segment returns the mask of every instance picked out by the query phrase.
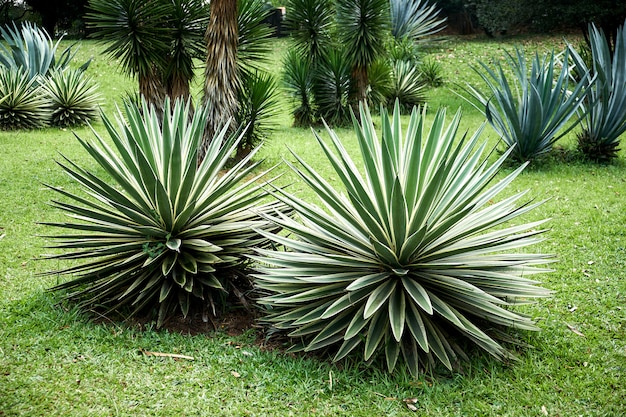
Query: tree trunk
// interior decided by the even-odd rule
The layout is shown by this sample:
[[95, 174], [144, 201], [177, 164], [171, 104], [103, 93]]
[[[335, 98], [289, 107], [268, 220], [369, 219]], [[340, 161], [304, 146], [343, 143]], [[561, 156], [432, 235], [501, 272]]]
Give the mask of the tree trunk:
[[355, 115], [359, 118], [359, 103], [362, 102], [367, 103], [367, 91], [369, 84], [367, 68], [364, 66], [355, 66], [352, 70], [352, 79], [354, 83], [354, 95], [353, 108], [355, 111]]
[[156, 67], [152, 66], [152, 70], [147, 74], [140, 74], [138, 78], [140, 95], [144, 96], [147, 102], [160, 112], [162, 111], [164, 100], [166, 93], [165, 88], [162, 82], [162, 75]]
[[[199, 162], [204, 158], [206, 148], [217, 132], [230, 120], [234, 117], [238, 109], [238, 99], [239, 77], [237, 65], [238, 31], [238, 17], [237, 0], [212, 0], [210, 6], [210, 19], [206, 34], [207, 53], [206, 57], [204, 95], [204, 103], [208, 108], [208, 121], [199, 155]], [[233, 131], [237, 128], [232, 120], [229, 130]]]
[[167, 84], [167, 94], [173, 102], [176, 99], [180, 99], [184, 101], [188, 101], [191, 95], [190, 92], [189, 80], [184, 77], [180, 76], [173, 76], [168, 79]]

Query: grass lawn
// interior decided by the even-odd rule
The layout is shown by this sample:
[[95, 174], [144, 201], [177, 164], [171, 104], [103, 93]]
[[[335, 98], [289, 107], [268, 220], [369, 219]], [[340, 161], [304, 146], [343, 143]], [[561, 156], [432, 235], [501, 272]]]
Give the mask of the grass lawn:
[[[444, 370], [414, 378], [400, 368], [390, 376], [379, 363], [368, 367], [352, 359], [333, 365], [324, 357], [288, 355], [260, 344], [254, 329], [242, 333], [227, 329], [188, 335], [103, 320], [95, 321], [60, 300], [62, 295], [45, 291], [58, 282], [56, 277], [38, 275], [57, 266], [37, 259], [46, 252], [44, 235], [51, 231], [37, 222], [63, 220], [63, 216], [48, 204], [55, 195], [41, 184], [45, 183], [76, 191], [76, 187], [53, 161], [62, 154], [83, 166], [96, 168], [69, 131], [54, 128], [28, 132], [0, 132], [0, 416], [53, 416], [339, 416], [421, 415], [425, 416], [626, 416], [626, 152], [622, 151], [618, 160], [609, 166], [593, 165], [571, 157], [555, 158], [530, 166], [512, 185], [510, 192], [529, 189], [530, 198], [547, 201], [523, 220], [551, 219], [545, 241], [531, 250], [556, 254], [555, 272], [541, 276], [544, 286], [554, 291], [555, 296], [519, 310], [537, 319], [543, 331], [522, 336], [533, 348], [519, 348], [519, 362], [503, 364], [473, 350], [473, 361], [454, 374]], [[477, 79], [468, 66], [478, 60], [498, 59], [517, 43], [541, 52], [562, 45], [562, 36], [489, 40], [482, 38], [453, 38], [427, 48], [427, 53], [442, 64], [446, 85], [429, 92], [429, 107], [447, 106], [451, 115], [460, 106], [464, 113], [462, 127], [473, 132], [482, 122], [482, 116], [451, 91], [460, 83]], [[287, 147], [293, 149], [335, 182], [309, 130], [291, 128], [287, 109], [276, 120], [277, 128], [261, 152], [268, 166], [290, 157]], [[99, 83], [105, 111], [110, 115], [121, 95], [134, 86], [93, 42], [83, 42], [76, 63], [95, 57], [89, 71]], [[286, 173], [280, 180], [307, 196], [307, 190], [281, 165], [276, 171]], [[558, 143], [567, 156], [574, 150], [575, 131]], [[348, 130], [338, 129], [348, 147], [356, 151], [352, 134]], [[190, 359], [146, 355], [150, 351], [194, 357]], [[417, 413], [409, 410], [403, 399], [416, 398]], [[494, 132], [487, 125], [484, 138], [495, 144]], [[75, 133], [84, 138], [92, 134], [83, 127]], [[285, 41], [277, 41], [277, 51], [285, 50]], [[94, 129], [104, 131], [99, 123]]]

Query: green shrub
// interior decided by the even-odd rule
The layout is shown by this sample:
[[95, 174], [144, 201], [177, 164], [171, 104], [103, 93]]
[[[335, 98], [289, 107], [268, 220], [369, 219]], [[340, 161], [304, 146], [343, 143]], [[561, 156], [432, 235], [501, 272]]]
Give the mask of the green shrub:
[[418, 67], [414, 66], [410, 61], [397, 61], [392, 66], [392, 83], [387, 95], [387, 101], [390, 105], [397, 99], [403, 112], [410, 112], [413, 107], [425, 103], [424, 91], [427, 86]]
[[312, 64], [311, 60], [303, 56], [299, 51], [293, 49], [288, 51], [283, 61], [283, 81], [288, 94], [291, 96], [295, 103], [295, 108], [292, 112], [294, 119], [294, 126], [301, 127], [311, 125], [315, 120], [315, 111], [313, 105], [313, 77]]
[[420, 73], [426, 84], [432, 87], [439, 87], [444, 84], [443, 69], [440, 63], [433, 59], [426, 59], [419, 63], [419, 69]]
[[69, 214], [69, 222], [48, 223], [64, 231], [48, 237], [55, 242], [51, 247], [61, 249], [61, 253], [50, 255], [49, 259], [76, 260], [75, 264], [49, 274], [72, 275], [73, 279], [54, 288], [72, 290], [66, 295], [84, 308], [104, 308], [109, 311], [131, 306], [130, 315], [158, 311], [157, 327], [178, 310], [185, 316], [193, 306], [214, 314], [225, 305], [222, 300], [232, 292], [239, 293], [251, 286], [245, 273], [249, 262], [246, 257], [253, 247], [262, 246], [268, 241], [256, 232], [276, 228], [258, 215], [277, 208], [275, 203], [259, 204], [265, 194], [255, 182], [259, 176], [249, 176], [261, 162], [250, 163], [255, 151], [226, 171], [224, 167], [242, 136], [224, 137], [227, 126], [212, 140], [201, 163], [197, 165], [197, 156], [207, 117], [206, 108], [198, 108], [190, 117], [190, 104], [184, 105], [178, 100], [172, 109], [166, 99], [162, 120], [154, 107], [125, 104], [126, 114], [117, 116], [117, 127], [103, 114], [102, 118], [111, 142], [95, 134], [95, 141], [77, 140], [111, 179], [110, 183], [68, 160], [58, 163], [92, 198], [73, 193], [58, 187], [49, 186], [71, 202], [54, 201], [54, 206]]
[[341, 50], [331, 50], [324, 57], [314, 68], [313, 81], [313, 88], [315, 92], [315, 104], [319, 118], [323, 118], [328, 123], [332, 125], [346, 125], [350, 115], [350, 110], [352, 103], [351, 93], [352, 89], [351, 66], [350, 61]]
[[[301, 158], [295, 155], [300, 167], [292, 166], [301, 179], [311, 187], [323, 205], [318, 206], [280, 190], [279, 198], [294, 209], [299, 219], [273, 215], [273, 220], [290, 235], [264, 233], [275, 242], [286, 247], [284, 251], [258, 250], [257, 286], [270, 293], [259, 301], [267, 308], [267, 320], [288, 333], [296, 342], [292, 349], [310, 351], [326, 348], [337, 349], [333, 360], [339, 360], [358, 348], [366, 361], [384, 354], [389, 371], [394, 370], [400, 354], [414, 375], [422, 367], [430, 367], [437, 359], [450, 369], [457, 358], [466, 358], [458, 337], [467, 339], [499, 359], [514, 357], [497, 339], [503, 328], [536, 330], [533, 320], [515, 312], [510, 308], [551, 294], [526, 277], [546, 270], [539, 266], [552, 260], [549, 255], [525, 253], [518, 250], [539, 241], [541, 221], [524, 224], [517, 219], [541, 203], [519, 203], [524, 191], [494, 202], [495, 197], [511, 183], [524, 167], [520, 167], [495, 184], [490, 185], [506, 157], [506, 153], [491, 165], [482, 157], [485, 144], [475, 151], [480, 131], [465, 140], [456, 140], [460, 113], [445, 127], [445, 110], [438, 111], [429, 130], [425, 131], [425, 116], [415, 109], [403, 136], [399, 109], [396, 105], [391, 121], [385, 110], [381, 118], [382, 142], [378, 140], [370, 114], [361, 108], [361, 124], [354, 122], [364, 167], [360, 171], [335, 133], [328, 128], [331, 144], [316, 136], [343, 187], [337, 190]], [[504, 223], [515, 219], [515, 224], [502, 227]]]
[[238, 147], [236, 160], [242, 159], [256, 147], [262, 139], [268, 137], [269, 133], [272, 129], [272, 116], [276, 115], [278, 109], [276, 96], [277, 94], [277, 86], [274, 77], [268, 73], [260, 72], [262, 73], [247, 74], [242, 77], [243, 81], [238, 100], [240, 105], [236, 118], [238, 125], [243, 126], [242, 140]]

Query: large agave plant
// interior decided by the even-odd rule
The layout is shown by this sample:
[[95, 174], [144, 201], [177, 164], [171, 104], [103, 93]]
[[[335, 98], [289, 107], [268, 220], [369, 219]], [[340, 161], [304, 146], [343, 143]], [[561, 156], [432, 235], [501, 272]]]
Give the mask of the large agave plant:
[[0, 98], [4, 98], [0, 101], [0, 128], [5, 130], [22, 129], [30, 129], [44, 127], [49, 123], [50, 115], [49, 104], [41, 90], [41, 88], [38, 83], [39, 77], [31, 78], [27, 72], [19, 69], [12, 69], [0, 67]]
[[98, 114], [98, 98], [97, 87], [90, 78], [86, 76], [85, 72], [81, 70], [68, 69], [64, 71], [56, 70], [50, 73], [50, 76], [46, 78], [43, 84], [43, 88], [50, 102], [51, 112], [51, 124], [58, 126], [69, 126], [84, 125], [94, 120]]
[[[587, 92], [586, 81], [582, 80], [571, 87], [569, 73], [566, 67], [558, 69], [558, 60], [553, 52], [541, 58], [535, 53], [529, 73], [524, 52], [521, 48], [516, 48], [515, 55], [507, 53], [507, 62], [513, 78], [510, 82], [507, 73], [499, 63], [494, 71], [487, 64], [480, 62], [480, 68], [473, 68], [484, 81], [487, 87], [487, 92], [482, 92], [479, 88], [468, 86], [468, 92], [480, 103], [475, 107], [485, 114], [486, 118], [508, 147], [514, 147], [512, 157], [519, 162], [535, 159], [549, 152], [556, 141], [578, 125], [579, 117], [570, 123]], [[567, 50], [562, 61], [566, 62], [569, 58]]]
[[[12, 27], [0, 27], [0, 33], [4, 42], [0, 44], [0, 66], [15, 70], [20, 70], [28, 74], [29, 78], [38, 81], [38, 76], [44, 76], [54, 69], [65, 69], [76, 53], [70, 46], [61, 52], [58, 60], [55, 56], [59, 45], [60, 39], [54, 44], [48, 34], [34, 24], [25, 21], [19, 30], [14, 23]], [[88, 61], [81, 66], [82, 70], [86, 69], [91, 61]]]
[[49, 274], [73, 275], [73, 279], [54, 288], [69, 289], [68, 297], [78, 301], [81, 307], [106, 307], [109, 311], [131, 306], [130, 315], [158, 309], [158, 326], [179, 309], [186, 316], [193, 304], [215, 314], [218, 303], [228, 291], [240, 292], [247, 283], [243, 274], [248, 263], [246, 256], [252, 247], [261, 246], [267, 241], [252, 229], [267, 230], [276, 228], [256, 214], [276, 209], [274, 203], [260, 204], [259, 199], [265, 195], [255, 182], [258, 176], [250, 176], [259, 163], [250, 163], [255, 151], [226, 171], [224, 167], [241, 137], [224, 137], [226, 127], [210, 144], [204, 159], [198, 166], [197, 156], [206, 121], [206, 109], [200, 108], [190, 117], [190, 104], [184, 105], [179, 101], [171, 108], [166, 99], [162, 120], [156, 110], [143, 102], [142, 108], [127, 103], [125, 119], [120, 112], [116, 126], [103, 114], [102, 119], [110, 137], [110, 142], [95, 134], [95, 141], [77, 140], [111, 179], [106, 181], [89, 170], [67, 160], [58, 163], [92, 198], [85, 197], [58, 187], [49, 186], [71, 202], [54, 201], [53, 205], [70, 215], [70, 222], [47, 223], [66, 232], [48, 236], [62, 253], [50, 255], [50, 259], [75, 260], [79, 262]]
[[[588, 66], [585, 60], [572, 46], [568, 45], [574, 65], [573, 69], [576, 77], [584, 81], [589, 92], [589, 96], [582, 108], [582, 131], [579, 135], [579, 148], [588, 158], [598, 161], [608, 161], [616, 157], [620, 141], [620, 137], [626, 130], [626, 32], [622, 25], [617, 31], [614, 54], [611, 55], [609, 44], [604, 33], [592, 24], [589, 29], [589, 33], [592, 67]], [[594, 74], [596, 79], [594, 84]]]
[[426, 0], [389, 0], [390, 7], [391, 27], [392, 35], [397, 39], [404, 38], [408, 38], [412, 40], [418, 40], [424, 37], [438, 32], [444, 29], [446, 18], [439, 18], [439, 10], [436, 4], [431, 4]]
[[524, 192], [496, 201], [496, 197], [523, 170], [523, 165], [495, 184], [490, 185], [507, 155], [502, 156], [492, 164], [481, 157], [485, 144], [475, 151], [480, 131], [466, 140], [456, 141], [460, 113], [445, 127], [445, 110], [438, 111], [427, 133], [423, 116], [415, 109], [403, 136], [399, 109], [396, 105], [392, 120], [384, 112], [381, 123], [382, 141], [378, 140], [369, 112], [361, 108], [361, 124], [354, 122], [364, 164], [363, 175], [334, 132], [329, 129], [330, 145], [315, 135], [345, 189], [335, 189], [301, 158], [296, 155], [299, 166], [292, 169], [312, 188], [323, 204], [322, 208], [283, 192], [278, 193], [279, 198], [294, 208], [300, 219], [276, 215], [271, 219], [289, 231], [290, 235], [266, 234], [286, 251], [259, 250], [255, 259], [260, 262], [256, 283], [270, 294], [259, 300], [268, 310], [267, 320], [296, 340], [293, 350], [311, 351], [328, 347], [336, 348], [334, 359], [339, 360], [355, 350], [361, 351], [365, 360], [371, 360], [384, 352], [388, 369], [393, 370], [401, 354], [412, 373], [434, 363], [435, 357], [450, 369], [458, 356], [466, 356], [455, 341], [461, 335], [499, 359], [513, 356], [496, 338], [498, 328], [537, 330], [532, 320], [513, 311], [511, 307], [551, 294], [526, 276], [546, 271], [541, 265], [551, 260], [548, 255], [525, 253], [517, 250], [539, 241], [541, 221], [502, 226], [506, 222], [517, 218], [540, 204], [518, 203]]

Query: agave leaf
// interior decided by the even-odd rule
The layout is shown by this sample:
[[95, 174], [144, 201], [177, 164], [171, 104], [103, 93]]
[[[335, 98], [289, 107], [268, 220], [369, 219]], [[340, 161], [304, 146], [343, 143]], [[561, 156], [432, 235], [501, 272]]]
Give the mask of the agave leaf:
[[[388, 307], [389, 315], [389, 322], [395, 342], [399, 342], [401, 341], [406, 319], [406, 305], [404, 291], [397, 286], [389, 299]], [[399, 351], [399, 347], [395, 352], [396, 358]], [[388, 368], [393, 370], [393, 366]], [[395, 358], [394, 363], [395, 365]]]
[[383, 310], [379, 310], [372, 316], [368, 329], [364, 351], [364, 358], [366, 361], [371, 358], [378, 346], [385, 336], [387, 324], [387, 314]]
[[344, 340], [342, 344], [333, 358], [333, 361], [338, 361], [342, 359], [355, 349], [355, 348], [359, 346], [362, 341], [359, 337], [354, 337]]
[[364, 318], [370, 318], [373, 314], [378, 312], [380, 308], [388, 299], [394, 290], [397, 284], [395, 280], [389, 280], [379, 286], [371, 292], [365, 305]]

